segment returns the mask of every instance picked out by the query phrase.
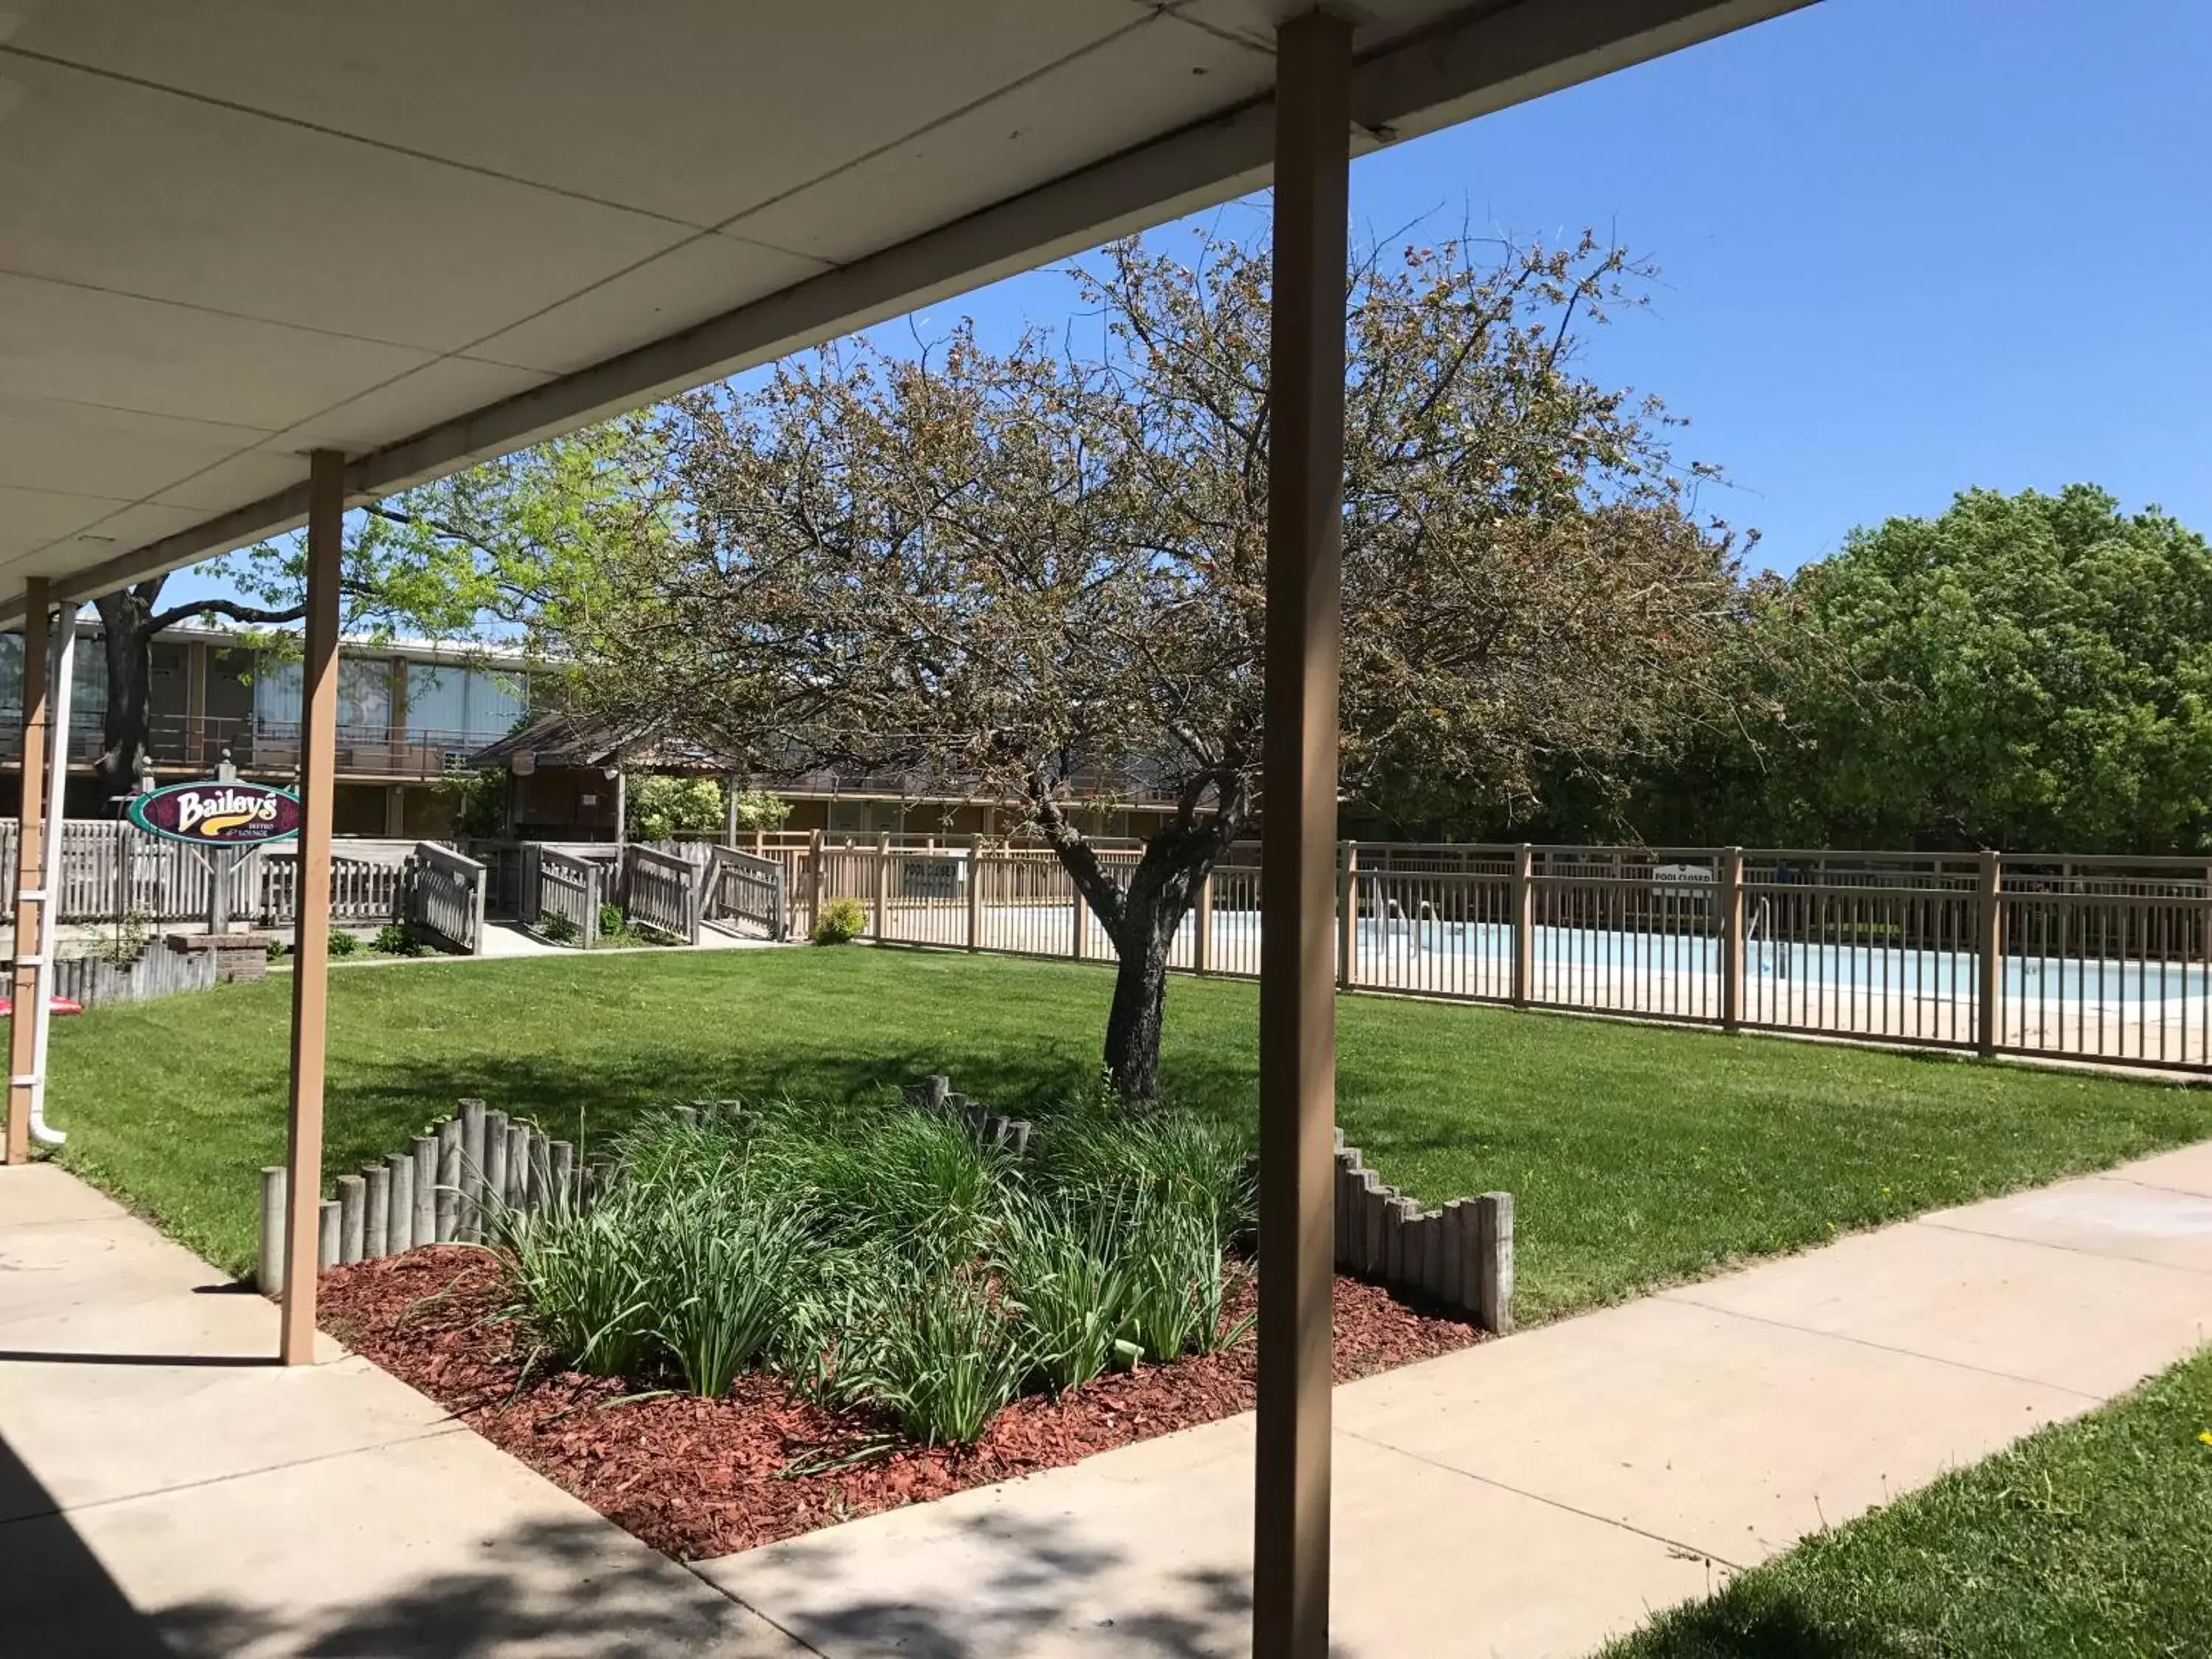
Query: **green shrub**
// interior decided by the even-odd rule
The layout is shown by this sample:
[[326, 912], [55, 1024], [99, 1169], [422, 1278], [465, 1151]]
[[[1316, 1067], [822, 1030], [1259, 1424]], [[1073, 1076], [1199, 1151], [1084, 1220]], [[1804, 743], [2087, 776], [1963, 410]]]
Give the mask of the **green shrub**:
[[830, 900], [823, 904], [811, 935], [811, 942], [818, 945], [830, 945], [847, 944], [861, 936], [867, 929], [869, 919], [867, 911], [858, 900], [848, 896]]
[[653, 1267], [652, 1297], [663, 1310], [656, 1332], [694, 1393], [711, 1400], [726, 1393], [738, 1373], [754, 1365], [775, 1340], [793, 1264], [806, 1238], [800, 1212], [749, 1194], [741, 1185], [733, 1191], [700, 1190], [666, 1207], [659, 1219], [661, 1246]]
[[641, 1203], [621, 1188], [587, 1208], [558, 1204], [533, 1216], [495, 1208], [491, 1225], [507, 1257], [512, 1314], [523, 1319], [543, 1343], [576, 1369], [598, 1376], [636, 1376], [659, 1358], [659, 1346], [653, 1298], [655, 1227], [649, 1201]]
[[864, 1398], [888, 1413], [908, 1437], [927, 1444], [968, 1444], [980, 1438], [999, 1411], [1015, 1397], [1033, 1365], [1018, 1323], [985, 1272], [971, 1265], [904, 1279], [886, 1286], [872, 1327], [862, 1333], [844, 1386], [849, 1397]]
[[411, 935], [403, 924], [387, 923], [380, 927], [370, 941], [371, 948], [378, 953], [408, 957], [420, 957], [425, 953], [425, 947]]
[[268, 961], [273, 963], [289, 953], [290, 947], [284, 939], [272, 935], [266, 941], [266, 955]]
[[623, 936], [629, 931], [627, 918], [619, 906], [610, 902], [601, 904], [598, 910], [598, 935], [603, 939]]
[[999, 1265], [1024, 1327], [1035, 1376], [1055, 1393], [1079, 1387], [1104, 1371], [1123, 1329], [1129, 1302], [1130, 1283], [1127, 1266], [1120, 1258], [1112, 1212], [1094, 1207], [1087, 1213], [1070, 1203], [1030, 1199], [1011, 1206], [1000, 1232]]
[[1128, 1212], [1121, 1247], [1128, 1282], [1121, 1334], [1157, 1361], [1170, 1361], [1187, 1352], [1207, 1353], [1232, 1344], [1243, 1334], [1244, 1322], [1224, 1329], [1223, 1318], [1231, 1270], [1220, 1240], [1225, 1224], [1211, 1203], [1155, 1191], [1135, 1198]]
[[754, 1139], [752, 1158], [788, 1189], [804, 1193], [830, 1232], [849, 1243], [878, 1238], [912, 1259], [932, 1264], [967, 1261], [978, 1255], [1001, 1212], [1007, 1158], [980, 1144], [967, 1127], [946, 1116], [920, 1113], [902, 1104], [823, 1112], [787, 1107], [764, 1115]]
[[572, 943], [580, 937], [580, 930], [573, 921], [565, 915], [556, 914], [541, 915], [537, 929], [545, 939], [556, 943]]
[[793, 810], [791, 803], [769, 792], [750, 789], [738, 793], [735, 803], [737, 821], [741, 830], [775, 832], [781, 830], [789, 819]]
[[627, 793], [628, 830], [634, 838], [647, 841], [665, 840], [681, 834], [718, 834], [725, 828], [723, 785], [713, 778], [652, 775], [631, 780]]
[[361, 942], [357, 936], [343, 929], [332, 927], [327, 934], [327, 953], [333, 957], [343, 957], [353, 956], [361, 949]]
[[1256, 1188], [1251, 1156], [1245, 1141], [1214, 1122], [1170, 1110], [1077, 1106], [1048, 1116], [1039, 1126], [1036, 1140], [1041, 1155], [1040, 1185], [1065, 1195], [1125, 1194], [1133, 1201], [1157, 1201], [1212, 1217], [1218, 1247], [1226, 1249], [1251, 1237], [1256, 1224]]
[[1249, 1228], [1250, 1180], [1241, 1143], [1203, 1124], [1168, 1114], [1075, 1107], [1043, 1123], [1026, 1158], [982, 1146], [966, 1121], [892, 1100], [825, 1103], [776, 1103], [731, 1113], [672, 1114], [639, 1125], [618, 1141], [593, 1206], [495, 1217], [495, 1231], [509, 1261], [512, 1306], [547, 1347], [582, 1370], [648, 1379], [673, 1370], [698, 1395], [719, 1398], [744, 1370], [771, 1369], [794, 1389], [836, 1406], [872, 1408], [921, 1442], [971, 1443], [1022, 1389], [1078, 1389], [1112, 1364], [1208, 1352], [1243, 1334], [1223, 1314], [1240, 1268], [1230, 1249]]

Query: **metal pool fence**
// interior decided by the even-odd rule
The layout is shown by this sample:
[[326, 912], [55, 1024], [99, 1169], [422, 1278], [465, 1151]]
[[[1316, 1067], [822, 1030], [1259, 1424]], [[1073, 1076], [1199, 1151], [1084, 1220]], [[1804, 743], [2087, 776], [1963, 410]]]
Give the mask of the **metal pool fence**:
[[[1337, 921], [1339, 982], [1346, 989], [1567, 1010], [1674, 1023], [2212, 1071], [2212, 863], [2196, 860], [1695, 848], [1554, 847], [1345, 842], [1340, 849]], [[1048, 850], [998, 842], [830, 842], [791, 836], [764, 854], [786, 866], [801, 932], [830, 898], [854, 898], [868, 909], [870, 936], [890, 942], [1068, 959], [1111, 961], [1115, 945]], [[1200, 974], [1256, 976], [1260, 937], [1258, 848], [1238, 846], [1216, 868], [1173, 941], [1171, 966]], [[1107, 845], [1101, 860], [1123, 883], [1141, 854], [1134, 845]]]

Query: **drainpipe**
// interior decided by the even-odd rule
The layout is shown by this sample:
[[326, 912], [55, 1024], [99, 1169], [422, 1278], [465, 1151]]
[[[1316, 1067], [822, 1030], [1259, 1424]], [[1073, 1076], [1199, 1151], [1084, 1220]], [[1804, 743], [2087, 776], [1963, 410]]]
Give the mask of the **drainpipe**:
[[40, 884], [49, 898], [40, 906], [40, 941], [33, 1009], [33, 1044], [28, 1126], [33, 1139], [44, 1146], [58, 1146], [66, 1141], [65, 1133], [47, 1127], [43, 1118], [52, 996], [55, 981], [54, 956], [61, 885], [74, 654], [77, 629], [77, 603], [65, 599], [60, 606], [53, 658], [54, 684], [50, 708], [50, 769]]

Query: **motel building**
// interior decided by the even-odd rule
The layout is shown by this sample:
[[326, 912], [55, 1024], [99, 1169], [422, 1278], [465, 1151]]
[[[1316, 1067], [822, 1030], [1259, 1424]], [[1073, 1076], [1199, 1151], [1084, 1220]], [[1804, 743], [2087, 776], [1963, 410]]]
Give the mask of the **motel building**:
[[[906, 775], [739, 773], [694, 745], [651, 738], [623, 742], [570, 716], [532, 708], [533, 689], [549, 695], [554, 680], [515, 646], [349, 636], [339, 656], [332, 832], [338, 838], [418, 841], [455, 837], [459, 782], [486, 769], [507, 777], [504, 839], [558, 842], [613, 841], [626, 779], [650, 772], [695, 775], [780, 795], [792, 808], [783, 831], [838, 840], [994, 838], [1016, 828], [1020, 813], [967, 788]], [[146, 767], [156, 785], [213, 776], [226, 760], [246, 780], [292, 787], [301, 775], [302, 661], [231, 629], [179, 625], [163, 629], [151, 645]], [[73, 658], [67, 816], [80, 822], [116, 817], [121, 803], [100, 799], [93, 765], [101, 749], [110, 690], [101, 629], [88, 612]], [[1143, 837], [1172, 805], [1141, 783], [1100, 777], [1082, 793], [1097, 800], [1077, 810], [1078, 823], [1095, 837]], [[17, 816], [21, 797], [22, 635], [0, 632], [0, 819]]]
[[[529, 680], [520, 653], [511, 648], [413, 641], [348, 640], [341, 647], [332, 803], [333, 833], [341, 836], [418, 839], [447, 836], [453, 823], [453, 796], [446, 781], [466, 769], [473, 752], [514, 730], [527, 707]], [[146, 765], [157, 784], [212, 776], [227, 759], [245, 779], [291, 787], [301, 775], [302, 665], [298, 654], [271, 652], [229, 630], [180, 626], [162, 630], [152, 644]], [[101, 750], [109, 687], [100, 629], [88, 614], [74, 654], [68, 752], [71, 819], [114, 817], [118, 804], [98, 799], [92, 765]], [[16, 817], [21, 799], [22, 635], [0, 634], [0, 817]]]

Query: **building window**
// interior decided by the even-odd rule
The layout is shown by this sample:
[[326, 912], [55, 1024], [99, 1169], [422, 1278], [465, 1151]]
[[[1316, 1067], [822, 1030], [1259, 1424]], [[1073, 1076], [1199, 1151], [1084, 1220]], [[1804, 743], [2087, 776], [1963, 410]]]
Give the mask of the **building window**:
[[524, 710], [524, 690], [520, 675], [434, 664], [410, 664], [407, 672], [405, 726], [409, 737], [445, 741], [448, 748], [479, 748], [512, 732]]
[[[106, 665], [103, 642], [100, 636], [81, 631], [73, 654], [70, 726], [74, 731], [98, 731], [102, 727], [107, 702]], [[23, 694], [23, 641], [20, 633], [0, 634], [0, 718], [10, 726], [21, 726]]]
[[[391, 662], [384, 659], [349, 659], [341, 655], [338, 665], [338, 730], [343, 735], [383, 737], [390, 729], [392, 711]], [[303, 665], [297, 659], [273, 660], [264, 657], [258, 665], [255, 678], [255, 712], [258, 723], [265, 731], [282, 732], [296, 728], [303, 715]]]

